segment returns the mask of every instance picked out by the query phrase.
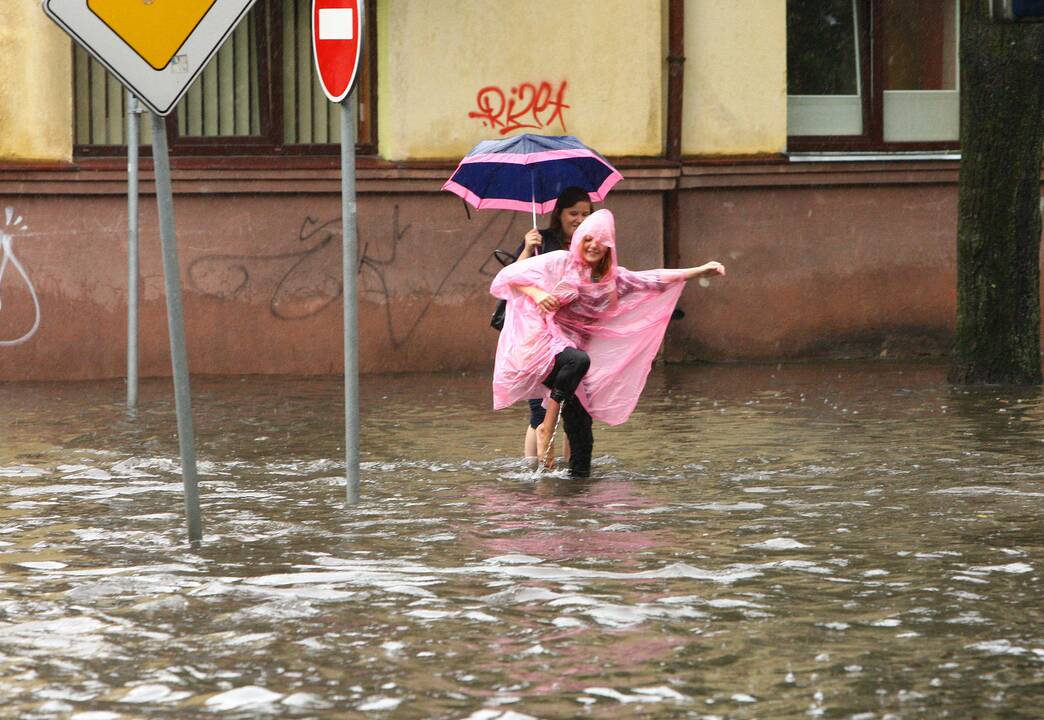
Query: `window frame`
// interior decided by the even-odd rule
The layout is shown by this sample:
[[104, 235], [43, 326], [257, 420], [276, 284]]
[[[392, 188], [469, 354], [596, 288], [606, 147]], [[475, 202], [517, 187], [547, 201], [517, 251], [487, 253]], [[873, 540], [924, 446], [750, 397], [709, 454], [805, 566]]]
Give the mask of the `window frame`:
[[[281, 0], [259, 0], [256, 6], [258, 30], [258, 75], [261, 134], [251, 136], [236, 135], [203, 137], [179, 135], [176, 107], [165, 119], [171, 157], [196, 157], [229, 158], [339, 156], [340, 143], [287, 144], [283, 142], [283, 80], [282, 73], [283, 49], [282, 45], [283, 7]], [[352, 94], [367, 108], [365, 115], [357, 118], [357, 126], [368, 126], [367, 137], [357, 131], [356, 154], [375, 155], [377, 150], [377, 37], [375, 3], [371, 0], [367, 9], [362, 57], [357, 84]], [[126, 156], [126, 144], [73, 144], [73, 159]], [[151, 158], [151, 144], [141, 144], [140, 155]], [[78, 118], [72, 117], [74, 127]], [[72, 90], [75, 94], [75, 77]]]
[[[859, 25], [860, 68], [865, 88], [862, 99], [864, 133], [857, 135], [787, 135], [787, 153], [820, 152], [872, 152], [951, 151], [960, 149], [960, 138], [944, 141], [884, 141], [884, 78], [885, 74], [883, 46], [883, 0], [857, 0], [857, 12], [870, 20]], [[958, 21], [957, 53], [959, 53], [960, 25]], [[956, 89], [960, 93], [960, 82]]]

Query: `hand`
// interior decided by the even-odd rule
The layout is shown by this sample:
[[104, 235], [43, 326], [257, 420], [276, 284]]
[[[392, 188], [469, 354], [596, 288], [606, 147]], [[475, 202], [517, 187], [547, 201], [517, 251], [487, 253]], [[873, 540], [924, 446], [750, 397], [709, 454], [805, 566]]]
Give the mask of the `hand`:
[[534, 303], [545, 312], [554, 312], [559, 308], [560, 304], [557, 298], [551, 294], [541, 290], [537, 290], [529, 296], [534, 300]]
[[726, 273], [725, 267], [719, 262], [715, 261], [711, 261], [702, 266], [699, 274], [701, 277], [708, 276], [724, 276]]
[[525, 250], [531, 255], [542, 246], [542, 237], [538, 229], [532, 228], [524, 237]]

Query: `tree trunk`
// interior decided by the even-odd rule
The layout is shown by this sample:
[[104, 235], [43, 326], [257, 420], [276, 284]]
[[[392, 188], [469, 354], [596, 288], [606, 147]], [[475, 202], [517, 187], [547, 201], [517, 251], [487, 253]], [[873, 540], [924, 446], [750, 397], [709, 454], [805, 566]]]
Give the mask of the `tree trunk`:
[[957, 325], [950, 380], [960, 384], [1000, 383], [1009, 384], [1037, 384], [1042, 383], [1040, 318], [1041, 164], [1044, 141], [1044, 24], [1019, 24], [992, 22], [987, 15], [987, 1], [962, 0], [960, 47], [961, 149], [957, 242]]

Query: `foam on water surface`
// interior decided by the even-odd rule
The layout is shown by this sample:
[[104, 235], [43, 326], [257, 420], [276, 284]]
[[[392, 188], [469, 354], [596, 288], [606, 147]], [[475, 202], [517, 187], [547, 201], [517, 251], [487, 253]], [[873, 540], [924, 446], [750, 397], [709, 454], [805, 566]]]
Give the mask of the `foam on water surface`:
[[1044, 682], [1044, 651], [1033, 632], [1041, 556], [1035, 524], [1044, 483], [1040, 446], [1044, 407], [1035, 400], [1009, 403], [999, 425], [996, 398], [952, 396], [943, 372], [877, 367], [840, 378], [815, 364], [797, 369], [655, 369], [647, 395], [628, 425], [596, 429], [596, 476], [582, 482], [557, 473], [531, 473], [514, 455], [520, 418], [487, 411], [481, 377], [404, 377], [380, 389], [363, 379], [363, 498], [358, 506], [343, 506], [343, 436], [335, 428], [343, 389], [326, 380], [200, 380], [198, 453], [206, 537], [200, 549], [187, 547], [172, 409], [161, 383], [135, 422], [126, 419], [119, 386], [68, 386], [61, 390], [0, 387], [0, 406], [18, 423], [0, 432], [24, 451], [0, 456], [0, 492], [7, 500], [0, 522], [0, 690], [14, 715], [68, 717], [91, 712], [143, 718], [208, 714], [241, 717], [430, 716], [504, 720], [589, 714], [628, 718], [658, 712], [696, 717], [912, 715], [959, 710], [1003, 693], [994, 714], [1030, 698], [1007, 677]]
[[257, 686], [245, 686], [214, 695], [205, 701], [204, 705], [213, 710], [221, 712], [251, 708], [270, 704], [283, 697], [283, 695]]

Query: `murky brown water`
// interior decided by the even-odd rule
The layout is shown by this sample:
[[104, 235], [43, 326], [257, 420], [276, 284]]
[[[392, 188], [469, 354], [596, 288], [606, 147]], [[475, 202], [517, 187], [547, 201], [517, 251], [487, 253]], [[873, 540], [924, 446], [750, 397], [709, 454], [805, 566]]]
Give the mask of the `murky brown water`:
[[125, 417], [122, 384], [0, 385], [0, 716], [13, 718], [370, 717], [517, 720], [524, 718], [1040, 717], [1044, 685], [1041, 570], [1044, 563], [1044, 402], [1038, 389], [953, 391], [941, 365], [815, 365], [655, 369], [638, 412], [623, 428], [596, 427], [595, 478], [584, 482], [528, 473], [518, 459], [524, 410], [489, 411], [488, 376], [367, 377], [363, 381], [364, 502], [343, 507], [341, 385], [336, 380], [198, 379], [193, 384], [206, 543], [196, 552], [186, 546], [171, 392], [166, 382], [146, 383], [137, 420]]

